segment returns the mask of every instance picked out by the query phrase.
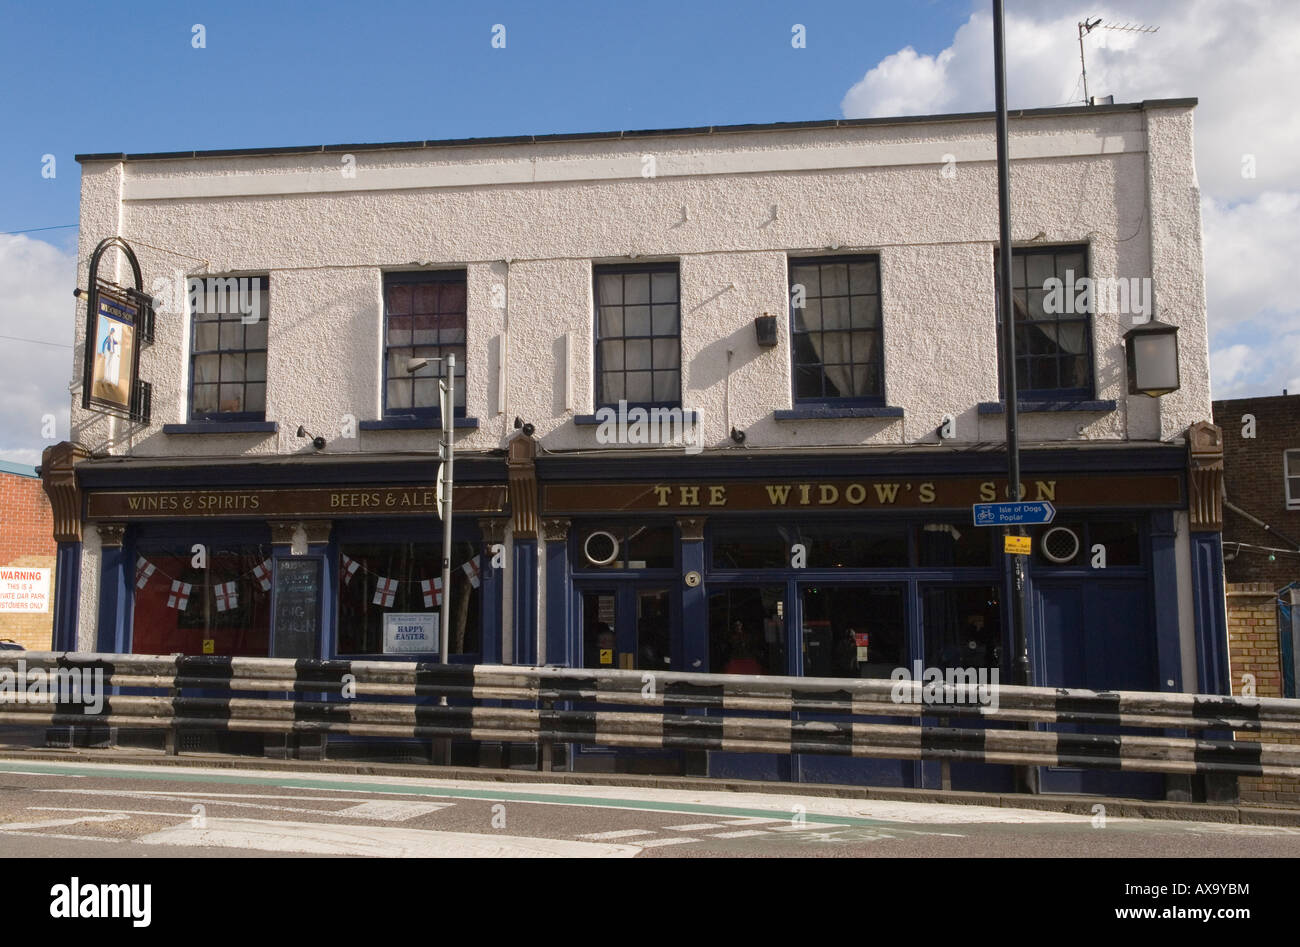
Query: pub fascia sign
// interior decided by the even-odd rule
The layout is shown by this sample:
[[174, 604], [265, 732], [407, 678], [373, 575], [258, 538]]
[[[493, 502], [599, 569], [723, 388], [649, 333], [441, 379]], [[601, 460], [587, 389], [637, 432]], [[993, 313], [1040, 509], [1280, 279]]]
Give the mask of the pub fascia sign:
[[[652, 511], [657, 510], [740, 510], [945, 508], [970, 510], [971, 504], [1005, 499], [1010, 495], [1006, 478], [953, 477], [919, 479], [795, 481], [743, 481], [687, 483], [549, 484], [543, 487], [546, 512]], [[1021, 481], [1022, 500], [1045, 501], [1077, 507], [1140, 506], [1179, 506], [1184, 498], [1179, 474], [1149, 474], [1052, 476]]]
[[[152, 343], [155, 312], [152, 297], [142, 291], [141, 271], [135, 254], [123, 238], [114, 236], [100, 241], [90, 259], [89, 290], [75, 289], [75, 295], [87, 297], [87, 315], [83, 368], [82, 408], [145, 423], [150, 419], [151, 386], [139, 378], [140, 348]], [[130, 262], [135, 284], [134, 290], [98, 276], [100, 259], [107, 250], [114, 247], [120, 249]]]

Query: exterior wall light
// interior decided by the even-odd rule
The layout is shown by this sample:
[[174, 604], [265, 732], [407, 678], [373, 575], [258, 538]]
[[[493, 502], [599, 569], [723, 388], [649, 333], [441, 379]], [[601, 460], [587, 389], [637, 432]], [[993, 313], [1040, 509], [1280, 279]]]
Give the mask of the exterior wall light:
[[1157, 397], [1180, 389], [1179, 363], [1177, 337], [1178, 327], [1153, 319], [1131, 329], [1123, 336], [1126, 352], [1129, 393]]
[[765, 313], [754, 320], [757, 344], [761, 347], [772, 347], [777, 345], [777, 333], [776, 316]]

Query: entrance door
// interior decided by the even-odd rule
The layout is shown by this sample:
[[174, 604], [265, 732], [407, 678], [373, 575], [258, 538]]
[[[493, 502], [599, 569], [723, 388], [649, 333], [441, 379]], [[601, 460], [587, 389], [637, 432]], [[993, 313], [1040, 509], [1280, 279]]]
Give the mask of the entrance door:
[[[582, 666], [589, 669], [663, 671], [674, 669], [672, 618], [674, 613], [672, 588], [661, 583], [633, 581], [624, 581], [579, 589], [582, 654]], [[628, 772], [657, 772], [681, 773], [681, 752], [676, 750], [578, 746], [571, 747], [574, 769]], [[621, 709], [618, 705], [602, 704], [578, 705], [579, 710], [608, 712]]]
[[667, 587], [636, 583], [625, 583], [620, 586], [581, 591], [583, 667], [590, 668], [663, 671], [673, 669], [671, 622], [671, 590]]

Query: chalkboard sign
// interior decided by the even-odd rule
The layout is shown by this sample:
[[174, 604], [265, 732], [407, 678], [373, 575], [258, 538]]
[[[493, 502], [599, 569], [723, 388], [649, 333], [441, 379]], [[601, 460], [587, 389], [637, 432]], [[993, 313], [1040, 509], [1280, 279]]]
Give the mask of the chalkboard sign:
[[319, 637], [321, 602], [321, 560], [314, 558], [276, 559], [274, 581], [274, 623], [273, 627], [274, 657], [287, 658], [315, 658], [319, 656]]

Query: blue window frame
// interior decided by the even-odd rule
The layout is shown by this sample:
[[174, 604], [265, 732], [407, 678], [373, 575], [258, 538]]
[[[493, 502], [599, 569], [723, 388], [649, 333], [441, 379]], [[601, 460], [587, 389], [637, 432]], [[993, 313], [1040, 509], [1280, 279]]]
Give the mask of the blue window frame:
[[[1013, 249], [1012, 282], [1015, 327], [1017, 395], [1020, 400], [1067, 400], [1090, 399], [1095, 396], [1092, 326], [1090, 313], [1047, 312], [1047, 280], [1060, 279], [1068, 291], [1071, 279], [1076, 281], [1089, 275], [1087, 247], [1082, 245]], [[998, 308], [998, 343], [1000, 364], [1002, 359], [1001, 304]], [[998, 284], [998, 253], [994, 252], [995, 289]], [[1001, 393], [1002, 377], [999, 372], [999, 388]]]
[[617, 406], [621, 400], [632, 406], [655, 407], [680, 407], [681, 398], [680, 291], [678, 266], [675, 262], [629, 266], [594, 266], [596, 407]]
[[[191, 321], [190, 390], [190, 419], [201, 421], [265, 421], [269, 308], [269, 282], [266, 276], [248, 277], [210, 278], [209, 283], [230, 283], [240, 288], [213, 292], [209, 286], [193, 298]], [[250, 315], [242, 311], [239, 303], [249, 301], [248, 293], [258, 293], [257, 305]]]
[[789, 259], [789, 272], [793, 395], [795, 404], [884, 405], [883, 358], [879, 262], [876, 256], [832, 256]]
[[[466, 274], [464, 270], [396, 272], [384, 275], [384, 314], [385, 320], [383, 417], [440, 419], [439, 381], [443, 373], [442, 363], [431, 360], [451, 354], [456, 357], [454, 417], [465, 417], [466, 340], [467, 317], [466, 294]], [[410, 358], [430, 357], [430, 363], [415, 374], [407, 373], [406, 366]]]

